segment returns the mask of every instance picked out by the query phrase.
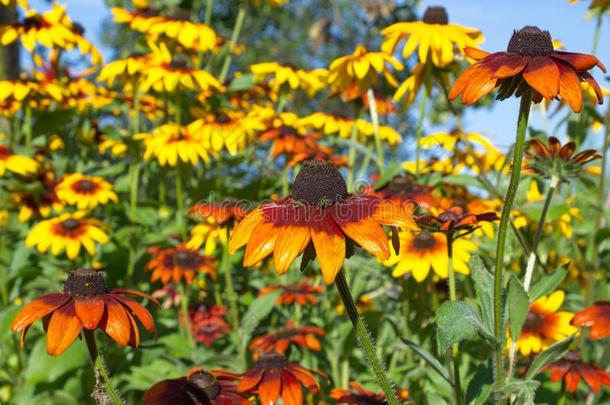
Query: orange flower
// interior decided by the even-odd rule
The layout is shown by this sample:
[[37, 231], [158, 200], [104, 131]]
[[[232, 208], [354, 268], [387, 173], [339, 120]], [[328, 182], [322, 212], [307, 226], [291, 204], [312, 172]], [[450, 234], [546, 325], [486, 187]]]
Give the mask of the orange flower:
[[136, 322], [136, 317], [149, 332], [156, 334], [154, 322], [150, 313], [139, 303], [124, 294], [131, 294], [143, 297], [157, 303], [155, 299], [138, 291], [125, 289], [107, 289], [103, 275], [91, 269], [81, 269], [70, 273], [64, 285], [64, 292], [45, 295], [25, 306], [14, 319], [11, 328], [13, 332], [21, 332], [21, 347], [23, 348], [26, 334], [33, 323], [42, 317], [47, 335], [47, 353], [53, 356], [57, 356], [67, 349], [79, 335], [83, 328], [87, 330], [102, 329], [118, 344], [139, 347], [140, 335]]
[[231, 225], [234, 221], [238, 221], [244, 218], [248, 213], [248, 211], [242, 202], [234, 198], [226, 198], [219, 202], [204, 202], [198, 203], [192, 206], [189, 211], [191, 215], [201, 219], [213, 218], [217, 224], [222, 225], [227, 224]]
[[229, 327], [224, 318], [227, 311], [226, 307], [211, 305], [199, 304], [189, 310], [190, 326], [196, 341], [208, 346], [212, 345], [217, 340], [229, 332]]
[[170, 404], [181, 405], [197, 405], [201, 404], [220, 405], [252, 405], [252, 402], [242, 397], [236, 390], [236, 382], [240, 376], [233, 373], [222, 370], [213, 370], [207, 371], [201, 368], [190, 369], [184, 377], [164, 380], [157, 383], [147, 390], [142, 399], [144, 405], [166, 405]]
[[319, 327], [307, 326], [303, 326], [297, 327], [295, 321], [288, 321], [284, 327], [275, 332], [266, 334], [253, 339], [250, 345], [250, 349], [254, 351], [255, 359], [265, 352], [274, 351], [284, 354], [292, 343], [305, 348], [316, 351], [320, 351], [322, 345], [316, 336], [325, 336], [325, 331]]
[[307, 161], [295, 179], [290, 197], [277, 202], [267, 202], [262, 204], [239, 223], [234, 232], [229, 243], [229, 251], [232, 253], [247, 244], [243, 262], [245, 266], [254, 266], [273, 252], [276, 271], [280, 275], [286, 273], [293, 262], [305, 250], [303, 266], [317, 255], [325, 282], [331, 284], [342, 267], [348, 249], [352, 249], [352, 242], [360, 246], [381, 260], [387, 259], [390, 255], [386, 234], [381, 225], [387, 225], [412, 230], [418, 230], [412, 216], [415, 206], [411, 203], [398, 204], [393, 201], [383, 200], [373, 196], [354, 196], [348, 194], [345, 181], [332, 163], [325, 161]]
[[598, 84], [587, 71], [597, 66], [606, 73], [604, 65], [593, 55], [555, 51], [548, 31], [542, 31], [538, 27], [528, 26], [513, 33], [506, 52], [489, 53], [473, 48], [465, 48], [466, 55], [478, 62], [466, 69], [455, 83], [449, 94], [451, 101], [461, 95], [463, 104], [470, 105], [489, 93], [496, 87], [500, 88], [496, 99], [502, 100], [514, 95], [519, 96], [530, 89], [533, 91], [533, 102], [540, 102], [543, 98], [549, 100], [559, 97], [568, 103], [574, 112], [581, 112], [583, 101], [581, 82], [588, 82], [595, 90], [599, 103], [602, 104], [602, 91]]
[[435, 222], [440, 226], [439, 230], [443, 232], [454, 232], [460, 230], [462, 230], [468, 233], [476, 228], [479, 222], [491, 222], [497, 220], [499, 216], [494, 212], [488, 212], [477, 214], [465, 213], [463, 208], [459, 206], [453, 206], [432, 219]]
[[302, 280], [301, 282], [292, 284], [280, 285], [274, 285], [263, 288], [259, 292], [260, 297], [276, 290], [281, 290], [282, 292], [277, 299], [277, 303], [281, 305], [288, 305], [294, 302], [302, 306], [309, 304], [317, 304], [318, 301], [316, 295], [322, 293], [322, 287], [312, 285], [306, 280]]
[[603, 369], [592, 364], [582, 362], [578, 353], [570, 351], [563, 358], [544, 367], [550, 371], [551, 381], [557, 382], [563, 378], [564, 383], [568, 392], [576, 392], [582, 377], [595, 394], [599, 394], [602, 386], [610, 386], [610, 374]]
[[[333, 389], [330, 394], [330, 397], [334, 399], [339, 403], [343, 403], [359, 405], [385, 405], [387, 403], [384, 393], [376, 393], [366, 389], [353, 380], [350, 385], [355, 392], [343, 389]], [[400, 399], [404, 400], [408, 399], [408, 391], [402, 390], [396, 393]]]
[[216, 265], [214, 259], [209, 256], [202, 255], [196, 250], [185, 247], [181, 245], [174, 248], [163, 249], [159, 247], [151, 247], [148, 251], [155, 257], [146, 264], [146, 268], [152, 272], [151, 279], [151, 283], [161, 279], [162, 284], [167, 284], [171, 279], [174, 283], [178, 283], [181, 279], [185, 280], [187, 284], [191, 284], [197, 273], [205, 273], [214, 278], [216, 277]]
[[252, 393], [256, 392], [261, 404], [276, 404], [279, 396], [285, 405], [302, 405], [303, 399], [301, 385], [305, 385], [310, 392], [315, 393], [319, 392], [319, 385], [313, 374], [317, 374], [321, 376], [326, 377], [323, 373], [305, 368], [297, 364], [292, 363], [288, 363], [284, 355], [276, 352], [266, 352], [256, 362], [254, 368], [246, 372], [243, 376], [238, 386], [237, 391], [241, 393]]
[[575, 314], [571, 322], [573, 326], [590, 327], [589, 336], [589, 340], [598, 340], [610, 336], [610, 301], [599, 301]]

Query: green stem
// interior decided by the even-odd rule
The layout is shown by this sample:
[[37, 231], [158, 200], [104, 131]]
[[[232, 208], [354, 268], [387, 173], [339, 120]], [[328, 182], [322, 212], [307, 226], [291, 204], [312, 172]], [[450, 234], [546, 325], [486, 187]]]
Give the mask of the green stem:
[[176, 198], [177, 206], [176, 219], [176, 223], [179, 229], [183, 239], [186, 237], [186, 230], [184, 222], [184, 205], [183, 188], [181, 168], [181, 164], [182, 163], [178, 162], [176, 168], [176, 180], [175, 184], [176, 190]]
[[[452, 348], [453, 369], [454, 387], [457, 405], [462, 405], [464, 402], [464, 398], [462, 390], [461, 383], [459, 348], [458, 344], [454, 344]], [[452, 301], [456, 301], [456, 289], [455, 272], [453, 264], [453, 236], [452, 232], [446, 233], [447, 245], [448, 271], [448, 277], [450, 300]]]
[[364, 320], [359, 315], [343, 271], [342, 269], [337, 275], [335, 282], [336, 286], [346, 310], [365, 355], [373, 370], [375, 376], [379, 385], [385, 394], [388, 405], [398, 405], [400, 403], [395, 394], [391, 383], [386, 374], [381, 362], [377, 356], [374, 345], [370, 336]]
[[360, 114], [360, 108], [356, 108], [352, 129], [350, 137], [350, 144], [348, 154], [348, 167], [347, 188], [349, 192], [352, 192], [354, 178], [356, 155], [356, 147], [358, 132], [357, 121]]
[[102, 353], [98, 351], [94, 335], [92, 330], [85, 330], [83, 332], [91, 359], [93, 363], [96, 377], [96, 390], [99, 383], [99, 378], [101, 377], [104, 390], [112, 404], [117, 405], [124, 405], [124, 402], [121, 398], [118, 392], [113, 385], [109, 377]]
[[28, 102], [26, 103], [24, 111], [24, 125], [23, 130], [25, 137], [25, 146], [27, 150], [31, 147], [32, 137], [32, 109]]
[[[232, 329], [234, 333], [238, 333], [240, 323], [237, 302], [237, 295], [234, 287], [234, 283], [232, 275], [232, 270], [229, 259], [228, 244], [223, 244], [222, 258], [220, 266], [223, 273], [226, 286], [226, 294], [229, 304], [230, 317]], [[239, 339], [238, 337], [235, 344], [239, 344]]]
[[209, 26], [211, 23], [213, 8], [213, 0], [207, 0], [206, 4], [205, 15], [205, 24]]
[[243, 24], [245, 17], [245, 9], [243, 6], [239, 8], [234, 28], [233, 29], [229, 46], [229, 51], [226, 56], [219, 76], [219, 80], [222, 84], [225, 81], [228, 73], [232, 58]]
[[286, 102], [286, 95], [287, 89], [286, 85], [285, 85], [280, 88], [280, 92], [278, 98], [278, 102], [276, 108], [276, 113], [277, 115], [281, 114], [284, 110]]
[[189, 310], [189, 298], [187, 290], [183, 284], [179, 282], [180, 304], [180, 310], [183, 322], [183, 332], [185, 336], [186, 336], [191, 347], [195, 347], [195, 341], [192, 330], [191, 325]]
[[604, 10], [600, 10], [597, 15], [596, 25], [594, 33], [593, 41], [592, 46], [592, 53], [594, 56], [597, 52], [599, 42], [599, 38], [601, 30], [601, 28], [603, 20]]
[[369, 88], [367, 94], [371, 119], [373, 125], [375, 144], [377, 152], [377, 163], [379, 170], [379, 174], [383, 175], [385, 167], [384, 158], [384, 152], [382, 143], [380, 138], [379, 129], [379, 119], [373, 90]]
[[[504, 254], [507, 232], [511, 211], [518, 187], [521, 171], [522, 160], [531, 103], [531, 91], [526, 91], [521, 97], [520, 109], [519, 109], [515, 147], [513, 153], [513, 160], [509, 185], [505, 197], [498, 230], [494, 278], [494, 297], [493, 301], [494, 309], [494, 332], [497, 342], [495, 349], [495, 380], [496, 388], [499, 388], [504, 382], [504, 370], [503, 343], [504, 339], [503, 302], [504, 277], [503, 276]], [[500, 398], [496, 398], [496, 402], [503, 402]]]
[[289, 169], [290, 168], [286, 167], [282, 170], [282, 196], [287, 196], [289, 193]]
[[139, 180], [140, 168], [140, 164], [137, 156], [132, 156], [132, 160], [131, 162], [129, 171], [130, 175], [130, 208], [129, 215], [132, 222], [134, 221], [137, 209], [138, 202]]
[[427, 91], [424, 89], [421, 100], [420, 105], [419, 114], [416, 132], [416, 144], [415, 159], [416, 175], [418, 175], [420, 171], [420, 165], [421, 143], [421, 139], [423, 128], [423, 123], [425, 116], [426, 109], [427, 105], [428, 95]]

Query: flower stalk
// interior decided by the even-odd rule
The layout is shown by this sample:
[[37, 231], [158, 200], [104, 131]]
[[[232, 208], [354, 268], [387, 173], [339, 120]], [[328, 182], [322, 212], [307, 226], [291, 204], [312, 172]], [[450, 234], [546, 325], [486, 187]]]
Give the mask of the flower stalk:
[[377, 163], [380, 175], [383, 175], [385, 167], [383, 146], [380, 138], [379, 129], [379, 118], [376, 106], [376, 102], [373, 90], [370, 87], [367, 92], [367, 96], [369, 105], [369, 110], [373, 126], [374, 134], [375, 145], [377, 153]]
[[419, 175], [420, 171], [420, 166], [421, 144], [421, 140], [423, 129], [423, 123], [425, 116], [428, 98], [428, 92], [424, 89], [421, 99], [420, 104], [419, 114], [416, 132], [416, 139], [415, 162], [415, 176]]
[[95, 337], [92, 330], [83, 330], [83, 332], [89, 353], [93, 364], [96, 377], [96, 390], [101, 378], [104, 392], [106, 393], [108, 398], [113, 405], [124, 405], [124, 401], [121, 399], [120, 395], [112, 383], [109, 376], [102, 353], [97, 348]]
[[[450, 301], [456, 301], [456, 291], [455, 270], [453, 264], [453, 244], [454, 236], [452, 231], [446, 233], [448, 266], [448, 277]], [[457, 343], [452, 346], [452, 351], [454, 387], [457, 405], [461, 405], [465, 402], [461, 385], [459, 349], [459, 345]]]
[[231, 39], [229, 45], [229, 51], [226, 56], [223, 63], [219, 77], [220, 84], [226, 80], [231, 63], [233, 54], [235, 50], [238, 41], [245, 17], [245, 9], [242, 5], [238, 11], [235, 24], [232, 32]]

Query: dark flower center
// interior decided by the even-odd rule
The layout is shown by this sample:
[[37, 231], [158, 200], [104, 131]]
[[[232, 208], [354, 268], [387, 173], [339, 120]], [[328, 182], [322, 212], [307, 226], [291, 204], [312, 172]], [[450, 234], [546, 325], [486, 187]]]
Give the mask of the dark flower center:
[[82, 36], [84, 35], [85, 31], [85, 30], [84, 26], [79, 23], [75, 22], [74, 22], [72, 27], [72, 31], [76, 34]]
[[435, 238], [433, 236], [430, 232], [426, 232], [424, 231], [414, 237], [413, 244], [413, 248], [420, 250], [426, 250], [430, 249], [435, 246], [436, 242]]
[[218, 123], [222, 124], [226, 124], [230, 122], [231, 121], [228, 115], [224, 113], [220, 113], [216, 115], [215, 121]]
[[205, 394], [209, 400], [213, 400], [217, 397], [220, 392], [220, 386], [213, 374], [205, 371], [199, 371], [189, 377], [189, 381], [198, 388], [202, 390]]
[[81, 192], [89, 192], [94, 190], [96, 185], [96, 184], [89, 180], [81, 180], [74, 184], [74, 186], [75, 190]]
[[508, 44], [507, 52], [523, 56], [546, 56], [552, 53], [554, 50], [550, 33], [547, 31], [543, 31], [534, 26], [527, 26], [518, 31], [515, 30]]
[[297, 334], [297, 329], [295, 328], [287, 328], [282, 330], [281, 330], [275, 334], [276, 340], [281, 340], [293, 337]]
[[456, 222], [459, 218], [457, 214], [453, 211], [445, 211], [439, 215], [439, 220], [443, 223], [452, 222]]
[[70, 272], [68, 277], [64, 284], [64, 292], [74, 297], [86, 297], [98, 295], [106, 293], [106, 286], [104, 278], [102, 274], [95, 271], [95, 270], [83, 268], [75, 271]]
[[292, 189], [292, 197], [294, 200], [301, 201], [320, 206], [327, 206], [345, 200], [348, 196], [346, 184], [342, 176], [332, 162], [320, 160], [311, 160], [304, 162], [302, 169], [296, 177]]
[[422, 21], [428, 24], [435, 24], [448, 25], [448, 15], [444, 7], [440, 6], [431, 6], [426, 9], [423, 16]]
[[170, 68], [177, 69], [183, 69], [187, 67], [187, 62], [185, 58], [180, 56], [174, 56], [171, 61], [169, 65]]
[[287, 363], [285, 356], [281, 354], [274, 351], [264, 353], [256, 362], [254, 366], [258, 369], [268, 370], [277, 369], [282, 369], [286, 367]]
[[280, 132], [282, 135], [286, 135], [297, 136], [298, 134], [297, 130], [294, 127], [290, 126], [284, 125], [279, 128]]
[[29, 30], [35, 28], [40, 28], [42, 25], [42, 20], [40, 16], [36, 15], [32, 16], [30, 16], [25, 18], [23, 22], [23, 26], [25, 30]]
[[532, 311], [529, 311], [522, 329], [529, 330], [537, 330], [542, 326], [543, 320], [542, 316]]
[[72, 231], [75, 230], [79, 228], [81, 224], [77, 219], [70, 218], [61, 222], [61, 226], [64, 230], [68, 231]]
[[172, 258], [174, 265], [181, 267], [188, 267], [194, 264], [198, 260], [198, 256], [195, 252], [189, 251], [180, 251], [175, 253]]

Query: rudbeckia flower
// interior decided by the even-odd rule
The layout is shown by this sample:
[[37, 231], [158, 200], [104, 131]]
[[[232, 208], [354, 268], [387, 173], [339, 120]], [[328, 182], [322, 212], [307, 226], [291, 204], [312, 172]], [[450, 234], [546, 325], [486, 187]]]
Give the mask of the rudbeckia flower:
[[3, 176], [7, 170], [22, 176], [28, 176], [36, 173], [39, 166], [35, 160], [26, 156], [14, 154], [9, 147], [0, 144], [0, 176]]
[[45, 167], [44, 170], [39, 170], [37, 174], [34, 178], [28, 178], [21, 182], [28, 187], [24, 190], [15, 190], [12, 196], [14, 205], [19, 208], [18, 221], [25, 222], [36, 216], [40, 216], [46, 218], [50, 216], [53, 210], [58, 213], [61, 212], [64, 207], [57, 196], [55, 190], [58, 183], [51, 167]]
[[238, 386], [237, 391], [241, 393], [256, 393], [262, 405], [263, 404], [276, 404], [279, 396], [285, 405], [302, 405], [303, 401], [303, 395], [301, 385], [304, 385], [311, 393], [316, 394], [319, 390], [319, 384], [314, 377], [314, 373], [324, 377], [326, 376], [320, 372], [304, 368], [298, 364], [289, 363], [284, 355], [274, 352], [266, 352], [255, 363], [254, 368], [245, 372]]
[[[317, 112], [302, 118], [299, 121], [302, 126], [311, 127], [321, 130], [327, 135], [338, 135], [342, 138], [350, 139], [353, 126], [357, 126], [357, 133], [359, 141], [365, 141], [374, 137], [374, 127], [372, 123], [363, 119], [353, 119], [337, 114], [330, 114], [322, 112]], [[379, 125], [379, 135], [380, 139], [389, 145], [394, 146], [401, 142], [402, 138], [398, 132], [390, 126], [384, 125]]]
[[48, 106], [53, 102], [60, 102], [64, 97], [64, 88], [60, 83], [53, 79], [48, 79], [37, 73], [34, 77], [30, 78], [23, 77], [19, 79], [10, 81], [0, 81], [0, 102], [4, 103], [9, 107], [14, 106], [21, 108], [26, 105], [36, 109], [41, 109]]
[[95, 243], [104, 244], [108, 242], [108, 236], [102, 229], [102, 225], [98, 220], [85, 218], [85, 212], [78, 212], [73, 214], [63, 214], [58, 217], [41, 221], [32, 228], [28, 234], [25, 241], [26, 246], [31, 247], [35, 246], [39, 253], [45, 253], [50, 249], [51, 254], [55, 256], [60, 254], [65, 250], [69, 259], [74, 259], [79, 255], [82, 245], [90, 255], [95, 255], [96, 251]]
[[229, 227], [219, 224], [213, 217], [209, 217], [195, 226], [191, 231], [190, 237], [185, 246], [192, 249], [198, 249], [203, 246], [206, 255], [213, 255], [219, 245], [226, 245], [228, 242], [228, 237]]
[[97, 78], [98, 81], [105, 82], [112, 87], [118, 77], [123, 82], [136, 80], [148, 66], [147, 62], [151, 59], [149, 55], [136, 53], [124, 58], [115, 60], [104, 65], [101, 70]]
[[88, 176], [78, 173], [66, 174], [57, 186], [55, 190], [58, 197], [61, 202], [71, 205], [75, 205], [79, 210], [85, 210], [92, 209], [100, 205], [104, 205], [110, 202], [118, 202], [118, 198], [116, 194], [113, 190], [112, 185], [101, 177], [95, 176]]
[[565, 298], [565, 293], [562, 291], [555, 291], [554, 293], [540, 298], [530, 305], [528, 314], [516, 346], [523, 356], [528, 356], [533, 353], [537, 353], [546, 349], [556, 342], [560, 341], [577, 332], [576, 328], [569, 324], [574, 315], [573, 313], [559, 310]]
[[308, 280], [302, 280], [301, 282], [297, 283], [281, 285], [273, 285], [265, 287], [259, 291], [259, 296], [262, 296], [274, 291], [281, 291], [281, 292], [276, 301], [280, 305], [289, 305], [293, 303], [303, 306], [317, 304], [318, 300], [317, 296], [322, 293], [322, 288], [318, 286], [312, 285]]
[[355, 243], [382, 261], [390, 256], [386, 235], [381, 225], [397, 227], [407, 230], [418, 230], [413, 218], [414, 205], [406, 202], [402, 205], [372, 196], [356, 196], [348, 194], [344, 179], [332, 163], [324, 161], [306, 161], [293, 184], [291, 196], [281, 201], [264, 203], [254, 210], [238, 224], [233, 233], [229, 245], [229, 251], [233, 253], [246, 244], [244, 266], [254, 266], [273, 252], [276, 273], [285, 274], [293, 262], [304, 251], [304, 265], [317, 255], [323, 277], [327, 284], [331, 284], [342, 267], [346, 255]]
[[14, 4], [19, 4], [22, 8], [27, 9], [29, 9], [29, 4], [28, 0], [0, 0], [0, 4], [7, 7], [13, 7], [16, 5]]
[[158, 247], [152, 247], [147, 250], [153, 257], [146, 265], [146, 269], [152, 271], [151, 278], [151, 283], [160, 280], [164, 285], [171, 281], [178, 284], [183, 278], [187, 284], [191, 284], [198, 273], [204, 273], [209, 275], [214, 279], [216, 275], [216, 265], [213, 257], [201, 255], [197, 250], [190, 249], [183, 246], [177, 246], [179, 247], [163, 249]]
[[190, 214], [200, 219], [204, 219], [211, 218], [220, 225], [225, 225], [232, 226], [235, 221], [238, 221], [245, 217], [248, 213], [243, 201], [232, 198], [226, 198], [219, 202], [202, 202], [194, 205], [189, 209]]
[[[365, 389], [361, 385], [354, 381], [349, 383], [349, 384], [353, 391], [342, 389], [333, 389], [330, 394], [330, 397], [339, 403], [359, 405], [383, 405], [388, 404], [384, 393], [376, 393], [370, 390]], [[410, 394], [405, 390], [401, 390], [397, 393], [397, 397], [406, 401]]]
[[324, 330], [318, 327], [310, 326], [296, 326], [295, 321], [288, 321], [284, 327], [276, 331], [254, 338], [250, 344], [250, 348], [253, 352], [255, 358], [267, 352], [274, 351], [283, 354], [287, 352], [292, 343], [303, 348], [317, 351], [321, 351], [321, 344], [317, 336], [323, 336], [326, 334]]
[[208, 371], [201, 368], [195, 368], [190, 370], [185, 376], [180, 378], [163, 380], [157, 383], [147, 390], [142, 399], [144, 405], [166, 405], [170, 404], [179, 405], [198, 405], [202, 404], [217, 405], [253, 405], [252, 402], [242, 397], [236, 390], [237, 386], [238, 375], [222, 370], [212, 370]]
[[436, 67], [444, 67], [455, 60], [455, 53], [461, 53], [464, 47], [478, 48], [478, 44], [485, 40], [480, 30], [449, 23], [448, 15], [443, 7], [428, 7], [425, 12], [421, 21], [395, 23], [380, 31], [384, 38], [381, 47], [382, 51], [390, 55], [394, 53], [399, 43], [406, 39], [402, 52], [403, 59], [407, 59], [417, 50], [420, 62], [425, 65], [429, 58]]
[[563, 379], [566, 390], [573, 393], [577, 391], [580, 382], [582, 378], [594, 394], [600, 394], [602, 386], [610, 386], [610, 374], [602, 368], [582, 361], [579, 354], [570, 350], [563, 358], [545, 366], [544, 369], [550, 372], [551, 381], [556, 383]]
[[284, 86], [292, 90], [300, 89], [306, 92], [309, 96], [313, 96], [318, 92], [326, 87], [326, 79], [329, 72], [325, 69], [315, 69], [308, 71], [287, 65], [281, 65], [276, 62], [268, 62], [255, 64], [250, 66], [250, 70], [254, 74], [255, 80], [260, 81], [272, 76], [269, 85], [277, 91]]
[[[210, 346], [219, 339], [227, 334], [230, 329], [225, 320], [225, 315], [227, 311], [227, 307], [212, 305], [198, 304], [188, 310], [189, 323], [192, 333], [196, 341], [206, 346]], [[182, 318], [180, 322], [185, 322]]]
[[149, 332], [156, 334], [153, 318], [147, 309], [124, 294], [130, 294], [146, 298], [156, 303], [155, 299], [138, 291], [125, 289], [108, 289], [102, 274], [90, 269], [80, 269], [69, 274], [64, 286], [64, 292], [41, 296], [24, 307], [14, 319], [11, 326], [12, 331], [21, 333], [21, 347], [23, 347], [26, 334], [33, 323], [43, 317], [46, 333], [47, 353], [53, 356], [58, 356], [66, 350], [80, 334], [83, 329], [88, 330], [102, 329], [118, 344], [138, 347], [140, 342], [140, 333], [136, 322], [137, 318]]
[[213, 113], [208, 113], [202, 118], [195, 121], [198, 124], [205, 142], [211, 145], [214, 151], [219, 152], [226, 149], [232, 156], [238, 152], [244, 150], [256, 131], [264, 129], [264, 126], [260, 120], [255, 117], [236, 111], [224, 110]]
[[610, 302], [606, 301], [599, 301], [575, 314], [571, 322], [573, 326], [590, 327], [588, 338], [591, 340], [598, 340], [610, 336]]
[[583, 101], [581, 82], [588, 82], [595, 90], [599, 104], [603, 100], [601, 89], [595, 80], [587, 71], [597, 66], [605, 73], [607, 68], [593, 55], [559, 51], [555, 51], [548, 31], [541, 31], [538, 27], [526, 26], [512, 35], [506, 52], [489, 53], [473, 48], [466, 48], [465, 53], [477, 62], [465, 70], [455, 83], [448, 96], [451, 101], [461, 95], [463, 104], [470, 105], [489, 93], [496, 87], [500, 88], [496, 99], [502, 100], [514, 95], [518, 97], [526, 91], [533, 90], [532, 101], [537, 102], [553, 99], [558, 97], [566, 101], [574, 112], [581, 112]]
[[161, 126], [154, 129], [152, 133], [142, 133], [134, 135], [134, 139], [141, 140], [145, 145], [144, 159], [149, 160], [155, 158], [161, 166], [169, 165], [173, 167], [176, 166], [179, 160], [185, 163], [195, 165], [201, 160], [206, 163], [210, 163], [210, 156], [212, 152], [210, 145], [204, 142], [203, 135], [199, 123], [194, 122], [186, 126], [181, 126], [174, 123], [169, 123]]
[[[363, 45], [358, 45], [352, 54], [335, 59], [330, 65], [329, 70], [328, 82], [331, 86], [331, 95], [341, 94], [342, 99], [347, 102], [359, 97], [369, 89], [373, 87], [378, 83], [380, 74], [382, 74], [390, 85], [396, 87], [398, 84], [389, 67], [399, 71], [403, 69], [403, 65], [391, 56], [383, 52], [369, 52]], [[347, 92], [353, 85], [357, 90], [355, 94], [351, 91]]]
[[[400, 233], [400, 249], [398, 253], [393, 253], [391, 257], [383, 263], [387, 266], [395, 266], [391, 274], [395, 277], [400, 277], [410, 272], [418, 283], [425, 280], [431, 269], [439, 277], [445, 280], [448, 276], [447, 241], [444, 233], [423, 231], [418, 234], [407, 232]], [[468, 262], [472, 253], [477, 250], [476, 244], [469, 240], [462, 238], [453, 241], [453, 266], [456, 272], [466, 275], [470, 273]]]

